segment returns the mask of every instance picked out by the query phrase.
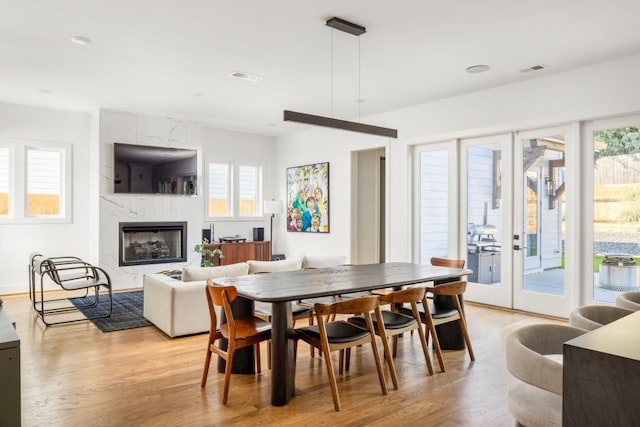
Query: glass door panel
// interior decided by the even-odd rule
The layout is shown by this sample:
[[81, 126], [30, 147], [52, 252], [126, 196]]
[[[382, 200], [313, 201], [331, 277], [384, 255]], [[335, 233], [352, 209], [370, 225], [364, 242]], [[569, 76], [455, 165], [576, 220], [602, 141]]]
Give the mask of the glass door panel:
[[593, 155], [593, 295], [595, 301], [613, 303], [620, 293], [626, 291], [638, 291], [640, 284], [640, 267], [638, 263], [640, 259], [640, 127], [632, 127], [602, 128], [591, 132]]
[[449, 249], [449, 181], [449, 153], [447, 149], [441, 150], [425, 151], [419, 152], [419, 181], [418, 185], [419, 191], [419, 263], [424, 264], [430, 264], [430, 257], [448, 257]]
[[460, 173], [463, 186], [461, 197], [462, 229], [466, 229], [466, 236], [462, 246], [466, 246], [467, 267], [474, 272], [467, 278], [469, 283], [465, 295], [466, 300], [511, 308], [511, 293], [509, 277], [511, 273], [510, 264], [505, 258], [510, 259], [510, 247], [508, 238], [506, 252], [503, 243], [505, 236], [510, 236], [510, 215], [505, 216], [505, 212], [510, 212], [511, 200], [509, 195], [512, 190], [509, 177], [512, 169], [510, 165], [512, 136], [508, 134], [461, 140], [462, 164]]
[[565, 285], [566, 260], [564, 255], [566, 248], [565, 229], [565, 176], [566, 130], [562, 128], [523, 132], [517, 136], [516, 143], [517, 159], [514, 163], [514, 179], [516, 191], [514, 193], [514, 308], [556, 316], [567, 317], [571, 306], [571, 292]]
[[524, 190], [525, 194], [525, 237], [524, 258], [525, 270], [529, 271], [540, 268], [539, 241], [540, 234], [539, 233], [540, 226], [539, 209], [540, 198], [539, 197], [539, 174], [538, 170], [530, 170], [525, 171], [526, 176], [525, 181], [526, 185]]

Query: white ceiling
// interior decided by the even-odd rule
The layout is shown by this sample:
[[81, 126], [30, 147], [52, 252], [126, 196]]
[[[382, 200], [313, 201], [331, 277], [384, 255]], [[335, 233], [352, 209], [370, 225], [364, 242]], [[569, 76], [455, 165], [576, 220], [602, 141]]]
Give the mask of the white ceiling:
[[[284, 109], [351, 120], [399, 108], [533, 78], [640, 53], [640, 0], [401, 0], [256, 0], [234, 1], [208, 0], [0, 0], [0, 101], [78, 111], [102, 108], [160, 115], [209, 123], [216, 127], [274, 136], [304, 127], [281, 120]], [[358, 38], [326, 27], [325, 20], [334, 16], [365, 26], [368, 32]], [[234, 70], [264, 76], [262, 81], [253, 83], [229, 77]], [[490, 64], [490, 70], [482, 74], [467, 74], [464, 68], [477, 64]], [[90, 37], [92, 44], [81, 46], [70, 42], [72, 35]], [[541, 63], [549, 67], [541, 71], [521, 73], [521, 69]]]

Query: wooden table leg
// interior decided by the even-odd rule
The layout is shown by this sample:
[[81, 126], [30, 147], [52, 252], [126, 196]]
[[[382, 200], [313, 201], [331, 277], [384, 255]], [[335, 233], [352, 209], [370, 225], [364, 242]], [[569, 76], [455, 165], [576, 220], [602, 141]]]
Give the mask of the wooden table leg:
[[272, 305], [272, 347], [271, 380], [272, 389], [271, 392], [271, 403], [275, 406], [284, 406], [294, 397], [295, 393], [294, 350], [291, 337], [293, 333], [292, 322], [291, 302], [274, 302]]

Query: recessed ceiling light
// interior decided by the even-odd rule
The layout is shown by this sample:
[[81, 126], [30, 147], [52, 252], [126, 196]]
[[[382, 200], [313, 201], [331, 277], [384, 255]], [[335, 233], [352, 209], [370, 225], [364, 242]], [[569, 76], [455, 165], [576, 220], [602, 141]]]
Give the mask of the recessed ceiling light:
[[467, 73], [475, 74], [480, 73], [486, 72], [490, 67], [487, 65], [474, 65], [466, 68]]
[[202, 93], [196, 92], [191, 94], [193, 95], [191, 96], [197, 97], [201, 97], [202, 95]]
[[73, 43], [81, 45], [86, 45], [91, 43], [91, 39], [87, 38], [89, 37], [79, 36], [72, 36], [70, 39]]
[[50, 90], [46, 89], [39, 89], [39, 93], [40, 92], [44, 94], [51, 94], [52, 92]]
[[230, 74], [230, 76], [241, 79], [247, 80], [253, 82], [257, 82], [263, 80], [263, 77], [261, 76], [251, 74], [239, 71], [235, 71]]

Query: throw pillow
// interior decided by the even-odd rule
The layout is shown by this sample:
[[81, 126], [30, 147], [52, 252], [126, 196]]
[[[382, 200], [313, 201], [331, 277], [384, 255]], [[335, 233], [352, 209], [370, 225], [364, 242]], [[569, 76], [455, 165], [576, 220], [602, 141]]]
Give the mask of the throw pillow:
[[285, 271], [293, 271], [301, 269], [302, 262], [302, 258], [293, 258], [288, 260], [272, 261], [246, 261], [249, 265], [249, 274], [264, 273], [280, 272]]
[[302, 268], [306, 269], [311, 268], [324, 268], [335, 267], [341, 265], [345, 263], [346, 257], [344, 256], [305, 256], [302, 264]]
[[243, 262], [239, 263], [221, 266], [207, 267], [184, 267], [182, 271], [182, 281], [186, 282], [206, 280], [211, 278], [230, 277], [245, 275], [249, 273], [249, 264]]

